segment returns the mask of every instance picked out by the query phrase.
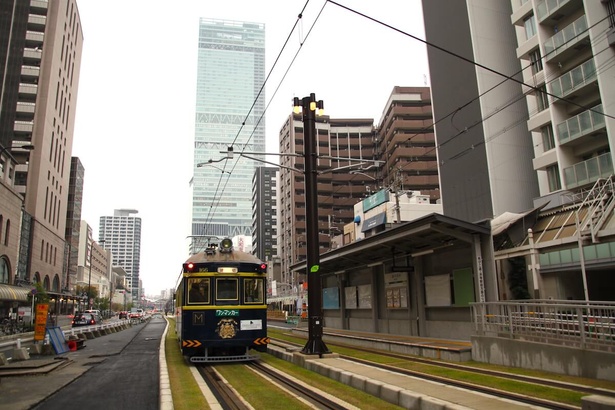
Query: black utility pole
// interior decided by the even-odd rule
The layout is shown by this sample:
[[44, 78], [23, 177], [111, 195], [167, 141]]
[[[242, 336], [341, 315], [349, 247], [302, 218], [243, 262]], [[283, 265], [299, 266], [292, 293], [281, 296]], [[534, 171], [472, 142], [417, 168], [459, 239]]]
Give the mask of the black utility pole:
[[317, 102], [313, 92], [309, 97], [304, 97], [300, 102], [298, 98], [293, 99], [295, 107], [301, 107], [304, 133], [304, 139], [306, 214], [306, 231], [307, 253], [306, 266], [308, 281], [308, 309], [309, 331], [308, 341], [301, 353], [322, 355], [330, 352], [322, 340], [323, 335], [321, 281], [319, 269], [319, 245], [317, 179], [317, 158], [316, 109], [324, 109], [322, 100]]

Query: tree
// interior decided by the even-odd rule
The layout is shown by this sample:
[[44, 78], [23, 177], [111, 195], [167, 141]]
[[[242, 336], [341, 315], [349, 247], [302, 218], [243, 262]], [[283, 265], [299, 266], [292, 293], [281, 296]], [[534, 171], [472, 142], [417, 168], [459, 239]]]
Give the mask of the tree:
[[515, 300], [528, 299], [532, 298], [528, 290], [526, 266], [526, 262], [524, 257], [517, 257], [508, 259], [511, 269], [508, 275], [508, 283], [512, 298]]
[[35, 283], [36, 289], [35, 299], [37, 303], [45, 303], [49, 302], [49, 297], [46, 291], [43, 286], [41, 282], [37, 282]]

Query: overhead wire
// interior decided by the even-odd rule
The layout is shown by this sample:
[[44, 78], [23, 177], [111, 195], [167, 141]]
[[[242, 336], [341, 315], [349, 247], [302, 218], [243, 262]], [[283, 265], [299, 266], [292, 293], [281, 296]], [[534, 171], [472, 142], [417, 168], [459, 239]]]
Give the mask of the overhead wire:
[[[240, 156], [244, 151], [266, 113], [267, 110], [280, 88], [282, 83], [285, 79], [296, 60], [306, 40], [307, 40], [320, 17], [327, 3], [325, 1], [310, 28], [305, 36], [301, 32], [301, 40], [298, 48], [275, 89], [274, 94], [270, 98], [246, 142], [243, 146]], [[260, 89], [258, 94], [255, 99], [250, 110], [235, 137], [231, 146], [235, 144], [245, 124], [257, 101], [269, 80], [270, 77], [278, 63], [292, 36], [302, 19], [310, 0], [306, 0], [304, 5], [288, 35], [277, 57]], [[213, 197], [212, 203], [216, 204], [211, 206], [205, 219], [205, 224], [209, 223], [212, 219], [219, 204], [229, 179], [228, 175], [219, 195], [218, 196], [222, 183], [222, 176], [224, 176], [224, 170], [218, 181]], [[239, 158], [235, 162], [230, 172], [233, 172], [237, 165]], [[226, 170], [226, 162], [223, 169]]]
[[[529, 64], [511, 76], [499, 72], [486, 66], [426, 41], [397, 28], [341, 4], [333, 0], [325, 0], [323, 6], [305, 38], [301, 43], [291, 62], [287, 68], [284, 75], [278, 84], [273, 95], [259, 119], [250, 137], [244, 146], [244, 150], [266, 112], [266, 111], [294, 63], [305, 41], [311, 32], [323, 11], [326, 4], [331, 3], [339, 7], [413, 39], [451, 55], [485, 70], [505, 78], [500, 82], [432, 124], [429, 130], [439, 122], [444, 120], [449, 117], [453, 117], [461, 110], [501, 85], [507, 81], [512, 81], [524, 86], [532, 90], [523, 94], [521, 98], [532, 92], [540, 93], [590, 111], [592, 110], [589, 108], [569, 100], [544, 91], [535, 86], [526, 83], [513, 77], [521, 73], [526, 69], [531, 67], [533, 63]], [[292, 34], [300, 21], [309, 1], [307, 0], [278, 56], [274, 65], [270, 71], [257, 96], [246, 118], [248, 118], [265, 86], [284, 49], [285, 49]], [[517, 99], [506, 104], [490, 114], [485, 119], [481, 119], [470, 127], [474, 127], [490, 118], [494, 115], [520, 100]], [[443, 143], [436, 146], [422, 155], [423, 156], [437, 149], [451, 140], [465, 133], [469, 129], [466, 128]], [[245, 125], [245, 120], [232, 143], [235, 144], [240, 134], [241, 130]], [[415, 137], [424, 133], [420, 132], [412, 136], [402, 143], [410, 142]], [[593, 110], [594, 113], [610, 118], [614, 118], [613, 116], [599, 112]], [[555, 52], [572, 40], [571, 38], [551, 52]], [[393, 147], [383, 153], [385, 155], [391, 152], [395, 148]], [[220, 179], [214, 198], [216, 197], [222, 177]], [[586, 29], [586, 31], [603, 21], [603, 19], [592, 26]], [[221, 199], [220, 197], [216, 203], [215, 211]], [[484, 140], [475, 145], [485, 144]], [[548, 57], [549, 53], [542, 58]], [[492, 136], [490, 140], [496, 137]]]

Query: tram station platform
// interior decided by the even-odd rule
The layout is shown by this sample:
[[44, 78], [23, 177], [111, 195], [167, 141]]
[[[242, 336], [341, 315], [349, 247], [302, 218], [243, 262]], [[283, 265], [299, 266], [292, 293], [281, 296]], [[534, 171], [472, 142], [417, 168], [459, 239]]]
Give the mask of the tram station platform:
[[[472, 345], [471, 341], [432, 338], [381, 333], [362, 332], [328, 328], [324, 327], [322, 341], [343, 345], [347, 345], [387, 351], [394, 353], [405, 354], [454, 362], [472, 361]], [[308, 328], [301, 326], [292, 329], [293, 334], [303, 337], [308, 338]]]

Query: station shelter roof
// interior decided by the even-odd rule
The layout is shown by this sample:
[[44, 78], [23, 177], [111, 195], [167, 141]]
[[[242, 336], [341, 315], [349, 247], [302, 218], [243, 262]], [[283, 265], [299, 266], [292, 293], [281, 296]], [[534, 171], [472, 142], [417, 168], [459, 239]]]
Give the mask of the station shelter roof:
[[[436, 213], [432, 213], [412, 221], [404, 223], [379, 233], [322, 254], [320, 256], [319, 272], [323, 274], [339, 272], [351, 268], [355, 268], [380, 262], [395, 261], [398, 257], [401, 265], [405, 261], [401, 256], [423, 253], [428, 253], [464, 242], [471, 243], [475, 234], [490, 235], [491, 229], [489, 225], [470, 223]], [[307, 261], [305, 260], [291, 266], [290, 270], [305, 273]]]

